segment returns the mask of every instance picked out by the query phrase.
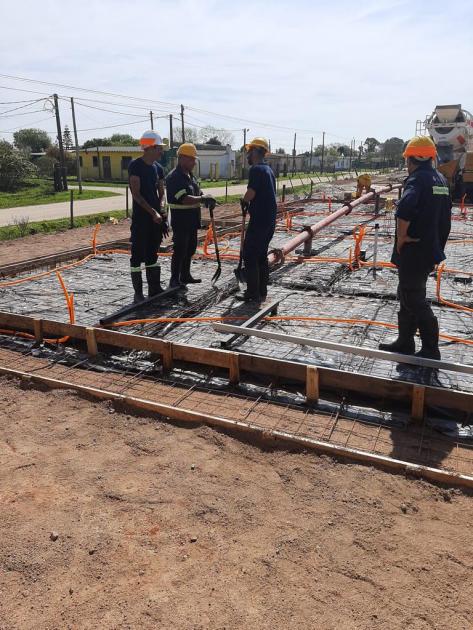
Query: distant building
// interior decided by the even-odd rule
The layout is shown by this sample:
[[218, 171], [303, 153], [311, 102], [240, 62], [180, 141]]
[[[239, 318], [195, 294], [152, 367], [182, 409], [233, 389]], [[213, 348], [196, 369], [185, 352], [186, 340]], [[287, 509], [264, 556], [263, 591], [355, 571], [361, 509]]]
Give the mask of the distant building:
[[[79, 156], [83, 180], [126, 181], [128, 178], [128, 167], [131, 161], [142, 155], [142, 149], [138, 146], [99, 146], [79, 150]], [[195, 170], [196, 177], [218, 179], [233, 178], [235, 174], [236, 160], [235, 153], [230, 146], [206, 145], [197, 145], [199, 158]], [[170, 151], [166, 152], [163, 164], [168, 171], [175, 163], [176, 147]]]

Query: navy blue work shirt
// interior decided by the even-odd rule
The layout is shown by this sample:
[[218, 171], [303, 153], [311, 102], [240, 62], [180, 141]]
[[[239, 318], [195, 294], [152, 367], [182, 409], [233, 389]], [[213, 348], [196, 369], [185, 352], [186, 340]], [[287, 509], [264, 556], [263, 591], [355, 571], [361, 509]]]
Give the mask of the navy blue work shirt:
[[248, 210], [250, 216], [250, 220], [253, 226], [267, 226], [275, 223], [277, 211], [276, 190], [276, 183], [273, 171], [270, 166], [264, 163], [250, 166], [249, 174], [248, 187], [256, 192], [254, 199], [250, 202]]
[[187, 195], [198, 196], [201, 194], [200, 186], [192, 173], [188, 174], [178, 165], [174, 170], [170, 172], [166, 178], [166, 188], [168, 205], [171, 211], [171, 224], [173, 228], [196, 229], [200, 227], [200, 220], [201, 214], [200, 207], [200, 203], [197, 202], [193, 205], [183, 205], [183, 200]]
[[[419, 243], [409, 244], [409, 248], [415, 246], [422, 260], [433, 265], [439, 263], [445, 259], [445, 248], [451, 228], [451, 214], [452, 202], [447, 181], [443, 175], [435, 169], [430, 161], [420, 165], [405, 181], [403, 193], [397, 205], [396, 217], [410, 222], [408, 229], [408, 236], [419, 239]], [[401, 256], [396, 251], [397, 239], [397, 233], [391, 261], [398, 266]]]
[[[160, 208], [157, 187], [159, 179], [164, 179], [164, 172], [162, 167], [158, 162], [148, 165], [141, 157], [134, 160], [129, 164], [128, 171], [129, 177], [136, 176], [140, 178], [140, 193], [152, 208], [158, 211]], [[133, 209], [132, 220], [136, 222], [153, 222], [151, 215], [133, 199]]]

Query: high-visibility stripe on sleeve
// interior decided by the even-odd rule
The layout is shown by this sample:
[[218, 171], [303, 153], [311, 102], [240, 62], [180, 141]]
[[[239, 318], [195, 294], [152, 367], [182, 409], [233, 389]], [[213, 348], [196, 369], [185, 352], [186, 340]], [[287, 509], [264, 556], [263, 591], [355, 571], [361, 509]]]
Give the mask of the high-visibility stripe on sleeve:
[[174, 195], [175, 199], [179, 200], [180, 199], [187, 194], [187, 190], [185, 189], [181, 189]]
[[434, 195], [447, 195], [449, 194], [449, 190], [447, 187], [441, 186], [433, 186], [433, 188], [432, 190]]

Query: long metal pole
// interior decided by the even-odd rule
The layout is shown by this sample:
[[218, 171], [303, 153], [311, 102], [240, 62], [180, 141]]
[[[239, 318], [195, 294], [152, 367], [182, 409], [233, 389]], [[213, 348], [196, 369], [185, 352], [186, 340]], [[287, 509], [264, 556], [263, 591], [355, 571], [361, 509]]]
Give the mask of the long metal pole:
[[294, 133], [294, 137], [293, 152], [293, 174], [295, 173], [296, 161], [296, 133]]
[[181, 120], [181, 128], [182, 140], [183, 144], [186, 140], [185, 139], [185, 134], [184, 115], [184, 107], [181, 103], [181, 114], [180, 112]]
[[54, 101], [55, 113], [57, 129], [57, 136], [59, 148], [60, 155], [61, 173], [63, 184], [63, 188], [66, 192], [68, 189], [67, 180], [67, 176], [65, 162], [65, 158], [60, 118], [58, 102], [58, 95], [54, 93], [53, 97]]
[[325, 132], [323, 132], [322, 141], [322, 146], [321, 165], [321, 173], [325, 172], [324, 171], [324, 162], [325, 144]]
[[79, 187], [79, 194], [82, 194], [82, 181], [80, 159], [79, 153], [78, 136], [77, 131], [75, 113], [73, 96], [70, 100], [71, 102], [71, 106], [73, 127], [75, 142], [76, 164], [78, 185]]
[[150, 109], [149, 115], [150, 113], [150, 121], [151, 129], [154, 130], [154, 124], [153, 113]]
[[356, 207], [369, 201], [378, 194], [386, 193], [398, 188], [402, 184], [392, 185], [390, 184], [385, 187], [377, 191], [372, 191], [344, 205], [340, 208], [317, 223], [311, 226], [309, 230], [304, 230], [287, 242], [276, 252], [269, 254], [268, 261], [270, 265], [274, 264], [278, 261], [280, 256], [285, 256], [294, 250], [323, 229], [341, 217], [349, 214]]
[[309, 167], [309, 171], [310, 173], [312, 172], [312, 168], [313, 150], [313, 136], [311, 139], [310, 160]]

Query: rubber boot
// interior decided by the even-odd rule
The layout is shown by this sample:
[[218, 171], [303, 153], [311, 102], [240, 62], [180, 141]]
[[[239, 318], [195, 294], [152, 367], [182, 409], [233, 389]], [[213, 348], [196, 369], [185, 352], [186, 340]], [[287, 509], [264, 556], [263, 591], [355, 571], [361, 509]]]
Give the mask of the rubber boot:
[[269, 279], [269, 265], [267, 259], [260, 264], [259, 271], [259, 279], [260, 285], [259, 290], [262, 300], [265, 300], [267, 297], [267, 290]]
[[247, 288], [243, 293], [236, 294], [236, 299], [247, 302], [259, 302], [263, 300], [260, 294], [260, 271], [258, 265], [252, 265], [250, 266], [246, 266], [246, 270]]
[[160, 283], [161, 274], [161, 270], [159, 265], [146, 267], [146, 275], [148, 286], [148, 297], [152, 297], [164, 291]]
[[391, 343], [380, 343], [378, 347], [380, 350], [402, 354], [415, 354], [415, 341], [414, 337], [417, 329], [417, 325], [413, 321], [411, 317], [402, 312], [398, 312], [398, 338]]
[[193, 278], [190, 271], [191, 265], [191, 258], [186, 258], [183, 262], [180, 276], [180, 280], [181, 284], [194, 284], [201, 283], [203, 280], [197, 278]]
[[419, 321], [419, 331], [422, 343], [421, 350], [414, 355], [421, 358], [435, 359], [433, 360], [440, 360], [441, 356], [438, 345], [439, 339], [439, 327], [437, 318], [434, 315], [432, 318], [425, 320]]
[[181, 260], [180, 261], [174, 252], [171, 261], [171, 275], [169, 287], [171, 288], [180, 287], [184, 287], [180, 280], [181, 270], [182, 265]]
[[145, 300], [143, 293], [143, 284], [141, 268], [135, 271], [131, 271], [132, 284], [134, 291], [134, 296], [133, 303], [136, 304], [141, 302]]

